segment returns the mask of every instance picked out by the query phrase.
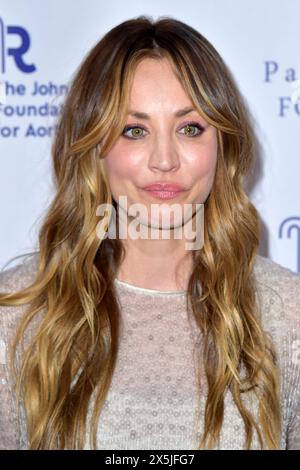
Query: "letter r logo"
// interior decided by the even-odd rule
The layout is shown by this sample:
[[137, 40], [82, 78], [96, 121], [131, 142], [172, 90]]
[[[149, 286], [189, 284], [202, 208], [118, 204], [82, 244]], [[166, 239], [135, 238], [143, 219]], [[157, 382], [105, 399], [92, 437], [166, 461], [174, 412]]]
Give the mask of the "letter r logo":
[[[1, 72], [5, 74], [6, 68], [6, 56], [12, 57], [14, 61], [16, 66], [21, 72], [26, 73], [31, 73], [36, 71], [36, 66], [33, 64], [27, 64], [23, 57], [30, 48], [30, 38], [29, 34], [26, 29], [20, 26], [9, 26], [5, 29], [3, 20], [0, 17], [0, 56]], [[20, 39], [20, 44], [16, 47], [8, 47], [7, 50], [5, 45], [6, 39], [6, 35], [17, 35]]]

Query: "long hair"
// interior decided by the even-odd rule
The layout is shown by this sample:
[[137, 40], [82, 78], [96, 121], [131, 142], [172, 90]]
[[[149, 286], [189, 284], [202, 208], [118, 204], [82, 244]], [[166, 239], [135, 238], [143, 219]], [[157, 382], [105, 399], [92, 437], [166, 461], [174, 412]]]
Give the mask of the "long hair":
[[[95, 236], [98, 223], [97, 206], [114, 203], [103, 166], [103, 159], [121, 134], [126, 122], [131, 85], [137, 64], [144, 58], [168, 59], [174, 72], [197, 110], [217, 130], [218, 151], [215, 177], [211, 191], [205, 203], [204, 245], [193, 253], [193, 268], [188, 285], [188, 297], [191, 301], [192, 314], [203, 337], [203, 356], [198, 358], [204, 364], [208, 390], [204, 415], [204, 427], [198, 448], [214, 449], [223, 423], [225, 391], [230, 390], [245, 426], [245, 448], [250, 449], [255, 429], [261, 448], [274, 449], [279, 447], [281, 428], [279, 397], [279, 378], [276, 352], [271, 340], [262, 328], [260, 307], [256, 297], [256, 284], [253, 269], [259, 243], [260, 229], [258, 212], [248, 198], [243, 184], [256, 156], [255, 135], [249, 111], [228, 68], [212, 44], [196, 30], [181, 21], [168, 17], [161, 17], [155, 22], [145, 15], [123, 22], [112, 29], [91, 49], [73, 78], [61, 113], [52, 147], [53, 171], [56, 192], [40, 228], [38, 262], [34, 281], [22, 291], [0, 294], [0, 304], [6, 306], [28, 304], [14, 338], [11, 353], [18, 403], [22, 401], [25, 408], [30, 449], [80, 449], [84, 447], [88, 407], [95, 392], [95, 399], [89, 432], [91, 448], [96, 448], [97, 428], [102, 407], [109, 389], [118, 355], [119, 309], [114, 288], [115, 273], [124, 256], [121, 240]], [[258, 404], [258, 414], [254, 417], [242, 398], [248, 393], [254, 394]], [[38, 318], [37, 327], [24, 349], [24, 340], [29, 323]], [[22, 344], [21, 363], [16, 360], [18, 347]], [[196, 294], [199, 280], [202, 290]]]

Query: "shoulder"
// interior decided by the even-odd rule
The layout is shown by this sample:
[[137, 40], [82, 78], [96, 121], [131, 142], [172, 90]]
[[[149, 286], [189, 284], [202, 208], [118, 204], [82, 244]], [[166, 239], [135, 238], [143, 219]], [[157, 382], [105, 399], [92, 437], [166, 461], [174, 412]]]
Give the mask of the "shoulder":
[[26, 256], [19, 263], [12, 267], [6, 269], [2, 268], [0, 272], [0, 293], [16, 292], [28, 286], [33, 279], [36, 272], [38, 260], [38, 253], [36, 252]]
[[7, 360], [7, 347], [11, 340], [16, 330], [17, 324], [25, 312], [27, 304], [8, 306], [1, 304], [1, 295], [17, 292], [27, 287], [33, 282], [37, 268], [38, 258], [38, 254], [36, 253], [32, 255], [24, 257], [24, 259], [16, 265], [7, 269], [3, 269], [0, 272], [0, 360], [3, 365]]
[[300, 275], [292, 270], [281, 265], [263, 256], [257, 255], [254, 267], [254, 272], [256, 287], [256, 294], [259, 302], [262, 325], [271, 335], [273, 340], [278, 342], [278, 348], [286, 348], [288, 342], [290, 347], [298, 347], [300, 340]]
[[281, 288], [283, 294], [295, 289], [294, 293], [299, 295], [300, 278], [300, 274], [295, 272], [268, 258], [260, 255], [256, 255], [254, 267], [255, 274], [259, 282], [275, 289]]
[[300, 318], [300, 274], [295, 272], [290, 269], [283, 266], [268, 258], [257, 254], [254, 267], [254, 272], [257, 289], [257, 294], [262, 305], [262, 320], [269, 321], [281, 321], [292, 328], [299, 324]]

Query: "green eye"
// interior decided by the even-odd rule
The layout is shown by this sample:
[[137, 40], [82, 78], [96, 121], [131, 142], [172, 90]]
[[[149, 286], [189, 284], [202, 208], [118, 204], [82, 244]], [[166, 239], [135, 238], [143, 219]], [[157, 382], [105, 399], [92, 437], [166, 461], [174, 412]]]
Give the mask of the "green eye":
[[[182, 129], [187, 129], [188, 131], [188, 133], [185, 132], [185, 135], [192, 137], [194, 137], [200, 135], [202, 133], [203, 129], [202, 127], [195, 123], [195, 124], [190, 123], [190, 124], [185, 125]], [[198, 132], [196, 132], [192, 130], [193, 128], [198, 130]]]
[[[145, 130], [144, 128], [137, 126], [126, 126], [123, 131], [122, 134], [124, 136], [128, 138], [137, 138], [142, 136], [142, 132], [139, 132]], [[133, 131], [132, 137], [125, 135], [128, 131]]]
[[[125, 126], [124, 131], [123, 129], [122, 135], [126, 138], [135, 140], [141, 137], [143, 137], [143, 131], [147, 131], [142, 126], [132, 125], [130, 126]], [[194, 123], [190, 122], [181, 128], [188, 131], [183, 133], [188, 137], [197, 137], [201, 135], [203, 133], [204, 129], [202, 126], [197, 123]], [[131, 136], [125, 134], [130, 131], [132, 131], [132, 132]], [[198, 130], [198, 132], [193, 132], [193, 128]]]

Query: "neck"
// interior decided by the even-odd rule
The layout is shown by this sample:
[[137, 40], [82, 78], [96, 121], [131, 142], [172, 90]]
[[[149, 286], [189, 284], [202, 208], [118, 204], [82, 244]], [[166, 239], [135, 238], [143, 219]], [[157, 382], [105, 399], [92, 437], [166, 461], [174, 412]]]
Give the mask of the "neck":
[[184, 250], [184, 245], [181, 240], [145, 240], [139, 239], [137, 240], [127, 240], [123, 241], [125, 252], [125, 258], [119, 268], [116, 277], [121, 280], [142, 287], [152, 289], [169, 291], [174, 290], [187, 290], [188, 281], [192, 270], [193, 262], [192, 252]]

